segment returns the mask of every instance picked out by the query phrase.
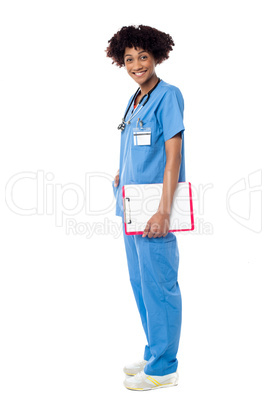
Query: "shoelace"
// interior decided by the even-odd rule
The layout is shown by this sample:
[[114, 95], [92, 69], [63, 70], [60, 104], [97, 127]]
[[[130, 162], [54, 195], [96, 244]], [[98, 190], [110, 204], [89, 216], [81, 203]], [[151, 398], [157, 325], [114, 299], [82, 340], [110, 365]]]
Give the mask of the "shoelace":
[[134, 377], [138, 379], [142, 379], [144, 375], [144, 371], [141, 371], [137, 373]]

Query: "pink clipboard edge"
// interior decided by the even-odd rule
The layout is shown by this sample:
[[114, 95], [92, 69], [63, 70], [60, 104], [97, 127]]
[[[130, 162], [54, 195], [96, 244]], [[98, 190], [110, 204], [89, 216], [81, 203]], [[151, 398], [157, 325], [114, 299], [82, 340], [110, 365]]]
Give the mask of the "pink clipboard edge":
[[[189, 231], [195, 230], [194, 229], [194, 221], [193, 206], [192, 193], [191, 182], [180, 182], [183, 183], [188, 183], [189, 185], [189, 192], [190, 206], [191, 224], [191, 228], [185, 229], [177, 229], [169, 230], [169, 232]], [[124, 222], [125, 234], [128, 235], [136, 235], [143, 234], [143, 231], [135, 232], [127, 232], [127, 226], [125, 220], [125, 207], [124, 209]], [[125, 195], [125, 189], [123, 185], [122, 190], [123, 203], [124, 203]]]

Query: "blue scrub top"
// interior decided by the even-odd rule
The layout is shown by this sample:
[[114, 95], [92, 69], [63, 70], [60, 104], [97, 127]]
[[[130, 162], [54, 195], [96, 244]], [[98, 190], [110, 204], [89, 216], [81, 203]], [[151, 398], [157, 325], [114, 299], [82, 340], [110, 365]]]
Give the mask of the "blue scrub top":
[[[184, 133], [185, 128], [183, 122], [184, 101], [181, 91], [176, 87], [161, 80], [154, 90], [153, 90], [147, 103], [125, 128], [121, 133], [119, 176], [119, 184], [117, 188], [112, 181], [114, 194], [116, 201], [116, 215], [123, 217], [122, 187], [127, 184], [138, 184], [163, 183], [164, 171], [166, 163], [165, 142], [181, 131], [182, 139], [181, 162], [178, 182], [185, 182]], [[144, 129], [147, 127], [151, 129], [151, 140], [150, 145], [134, 145], [134, 138], [133, 131], [136, 127], [138, 118], [142, 120]], [[134, 108], [133, 103], [125, 119], [126, 122], [131, 117], [131, 113]], [[126, 111], [134, 96], [132, 95], [125, 110]], [[148, 98], [146, 96], [142, 103]], [[133, 113], [137, 110], [136, 108]]]

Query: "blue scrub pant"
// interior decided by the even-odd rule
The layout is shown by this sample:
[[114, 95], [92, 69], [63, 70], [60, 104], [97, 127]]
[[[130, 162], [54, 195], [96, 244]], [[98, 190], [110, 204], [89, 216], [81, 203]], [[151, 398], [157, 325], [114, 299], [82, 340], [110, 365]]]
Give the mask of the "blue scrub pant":
[[142, 237], [142, 235], [126, 235], [124, 229], [124, 223], [122, 218], [124, 240], [130, 279], [131, 284], [147, 340], [144, 353], [144, 359], [148, 361], [143, 371], [148, 375], [162, 376], [175, 372], [178, 366], [178, 361], [176, 357], [178, 349], [181, 329], [182, 307], [181, 295], [178, 281], [179, 251], [176, 237], [173, 233], [169, 232], [165, 237], [155, 238]]

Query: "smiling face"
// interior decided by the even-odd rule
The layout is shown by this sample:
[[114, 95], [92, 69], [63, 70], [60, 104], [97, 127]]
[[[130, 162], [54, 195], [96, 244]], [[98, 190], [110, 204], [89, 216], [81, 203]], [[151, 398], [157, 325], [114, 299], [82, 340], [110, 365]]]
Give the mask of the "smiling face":
[[151, 53], [148, 52], [141, 48], [136, 48], [138, 49], [126, 47], [124, 55], [124, 63], [128, 73], [138, 84], [140, 87], [148, 85], [150, 81], [155, 79], [156, 75], [155, 71], [156, 61]]

